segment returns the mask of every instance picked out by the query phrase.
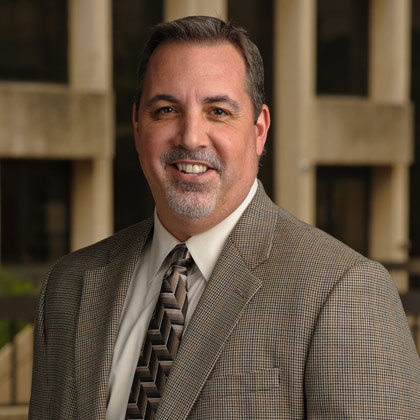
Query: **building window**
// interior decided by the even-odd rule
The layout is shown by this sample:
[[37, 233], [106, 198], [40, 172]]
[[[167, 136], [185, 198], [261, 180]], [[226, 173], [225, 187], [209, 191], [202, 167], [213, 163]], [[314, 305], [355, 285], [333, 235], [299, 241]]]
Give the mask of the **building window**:
[[366, 167], [351, 167], [321, 166], [317, 168], [317, 194], [316, 223], [318, 227], [344, 242], [349, 246], [364, 255], [368, 255], [369, 212], [370, 180], [370, 168]]
[[31, 265], [41, 263], [50, 263], [69, 251], [69, 218], [70, 196], [70, 163], [66, 161], [56, 161], [4, 159], [0, 161], [1, 207], [1, 264], [6, 265]]
[[1, 4], [0, 21], [0, 80], [8, 80], [67, 83], [67, 72], [67, 1], [63, 0], [2, 0]]
[[356, 95], [367, 96], [368, 76], [368, 31], [369, 1], [363, 0], [317, 0], [317, 94]]

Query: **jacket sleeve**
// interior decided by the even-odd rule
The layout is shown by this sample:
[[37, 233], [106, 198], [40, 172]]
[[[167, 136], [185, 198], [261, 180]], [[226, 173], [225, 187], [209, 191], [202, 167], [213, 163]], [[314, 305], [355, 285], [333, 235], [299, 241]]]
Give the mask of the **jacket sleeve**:
[[305, 374], [305, 389], [307, 408], [307, 418], [312, 420], [347, 419], [390, 419], [409, 420], [420, 419], [420, 363], [398, 293], [389, 273], [379, 264], [367, 260], [348, 270], [331, 291], [320, 313], [309, 351]]
[[48, 274], [41, 291], [37, 317], [35, 322], [34, 337], [33, 365], [32, 384], [31, 396], [29, 410], [29, 420], [50, 420], [49, 405], [50, 391], [48, 385], [47, 353], [45, 323], [45, 298], [49, 275]]

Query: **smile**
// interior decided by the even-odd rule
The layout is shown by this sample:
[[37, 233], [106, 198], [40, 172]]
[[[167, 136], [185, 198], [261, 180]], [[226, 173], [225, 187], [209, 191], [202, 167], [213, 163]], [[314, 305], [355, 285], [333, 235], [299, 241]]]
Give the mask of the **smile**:
[[200, 164], [179, 163], [178, 163], [175, 163], [176, 168], [180, 171], [188, 174], [195, 175], [199, 174], [204, 173], [209, 169], [207, 166]]

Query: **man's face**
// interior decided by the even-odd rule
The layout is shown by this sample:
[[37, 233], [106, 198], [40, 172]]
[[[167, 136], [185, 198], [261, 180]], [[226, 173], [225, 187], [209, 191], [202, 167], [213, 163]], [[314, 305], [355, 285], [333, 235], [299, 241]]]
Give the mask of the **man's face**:
[[258, 158], [263, 150], [269, 123], [269, 114], [266, 105], [255, 125], [252, 104], [246, 89], [246, 74], [244, 62], [239, 52], [229, 43], [205, 46], [192, 43], [163, 43], [154, 51], [147, 67], [137, 120], [133, 117], [136, 143], [141, 165], [154, 197], [159, 218], [163, 225], [176, 236], [190, 236], [210, 228], [228, 216], [245, 198], [257, 174]]

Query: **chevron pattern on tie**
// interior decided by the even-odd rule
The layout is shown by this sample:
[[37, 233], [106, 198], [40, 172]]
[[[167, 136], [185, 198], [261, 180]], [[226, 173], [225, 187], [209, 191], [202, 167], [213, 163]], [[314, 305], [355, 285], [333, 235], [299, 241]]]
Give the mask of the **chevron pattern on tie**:
[[130, 394], [126, 416], [126, 420], [138, 419], [151, 420], [155, 418], [155, 412], [160, 401], [164, 386], [181, 340], [188, 303], [187, 271], [193, 262], [191, 255], [185, 244], [179, 244], [172, 250], [170, 266], [164, 276], [158, 301], [148, 328], [147, 335], [137, 365]]

